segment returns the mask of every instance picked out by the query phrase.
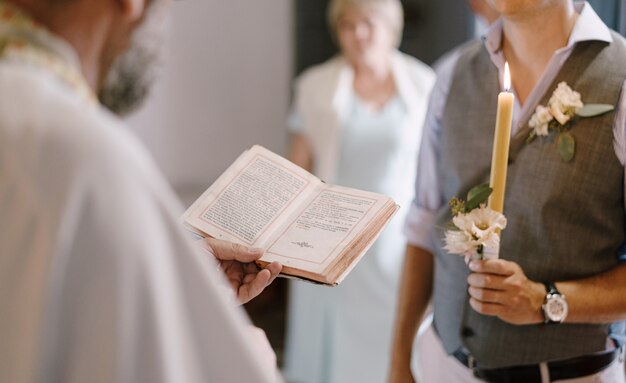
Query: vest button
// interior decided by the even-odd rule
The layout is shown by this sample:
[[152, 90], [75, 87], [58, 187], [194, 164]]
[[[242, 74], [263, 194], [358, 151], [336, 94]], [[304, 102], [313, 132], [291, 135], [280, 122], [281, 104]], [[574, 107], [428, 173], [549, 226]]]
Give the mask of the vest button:
[[475, 335], [475, 332], [469, 327], [466, 326], [462, 328], [461, 333], [462, 337], [467, 338], [467, 337], [471, 337]]

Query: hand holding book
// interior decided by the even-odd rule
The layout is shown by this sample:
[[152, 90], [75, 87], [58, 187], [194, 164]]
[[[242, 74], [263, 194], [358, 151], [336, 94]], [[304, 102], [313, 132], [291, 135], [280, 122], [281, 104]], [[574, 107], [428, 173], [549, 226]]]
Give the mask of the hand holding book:
[[244, 304], [256, 297], [278, 276], [282, 269], [282, 265], [277, 262], [270, 263], [263, 268], [259, 268], [255, 263], [263, 254], [263, 249], [251, 248], [236, 243], [224, 241], [209, 237], [198, 240], [197, 245], [208, 252], [215, 257], [234, 291], [240, 303]]

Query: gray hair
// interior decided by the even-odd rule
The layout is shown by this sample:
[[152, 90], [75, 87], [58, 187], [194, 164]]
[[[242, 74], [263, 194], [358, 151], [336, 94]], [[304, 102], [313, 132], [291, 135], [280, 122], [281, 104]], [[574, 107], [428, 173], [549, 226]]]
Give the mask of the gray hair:
[[327, 17], [329, 26], [332, 34], [336, 39], [338, 30], [338, 25], [341, 18], [346, 11], [351, 8], [366, 9], [373, 9], [385, 20], [392, 32], [396, 46], [400, 45], [404, 23], [404, 17], [403, 8], [400, 0], [331, 0], [329, 4]]
[[167, 3], [163, 0], [153, 1], [148, 4], [145, 17], [142, 22], [132, 34], [129, 49], [115, 59], [98, 94], [99, 99], [102, 104], [113, 112], [119, 115], [126, 115], [138, 108], [146, 98], [152, 86], [160, 66], [163, 52], [164, 37], [163, 12]]

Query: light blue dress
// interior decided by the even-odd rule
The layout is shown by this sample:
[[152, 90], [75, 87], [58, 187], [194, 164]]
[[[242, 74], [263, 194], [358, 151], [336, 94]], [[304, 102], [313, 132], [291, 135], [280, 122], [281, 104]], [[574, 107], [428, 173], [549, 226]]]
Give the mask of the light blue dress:
[[[400, 270], [406, 243], [402, 230], [404, 218], [413, 195], [413, 185], [418, 143], [406, 137], [406, 129], [420, 129], [420, 127], [407, 127], [408, 109], [399, 96], [394, 97], [380, 110], [373, 110], [352, 94], [349, 111], [342, 122], [341, 143], [335, 183], [388, 195], [401, 205], [401, 209], [373, 246], [339, 287], [327, 288], [295, 281], [291, 285], [285, 368], [285, 376], [291, 381], [300, 383], [341, 382], [384, 382], [387, 374]], [[296, 115], [290, 119], [291, 130], [297, 132], [299, 122]]]

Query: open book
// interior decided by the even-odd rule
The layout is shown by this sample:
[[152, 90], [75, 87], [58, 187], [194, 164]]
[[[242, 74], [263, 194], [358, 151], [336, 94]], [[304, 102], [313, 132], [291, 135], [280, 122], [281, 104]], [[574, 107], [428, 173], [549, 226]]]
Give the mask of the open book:
[[196, 233], [264, 249], [265, 253], [258, 263], [262, 266], [275, 261], [283, 264], [282, 274], [328, 285], [337, 285], [342, 281], [376, 239], [398, 209], [398, 205], [390, 198], [370, 192], [326, 184], [300, 167], [260, 146], [255, 146], [243, 153], [185, 213], [183, 217], [185, 225]]

